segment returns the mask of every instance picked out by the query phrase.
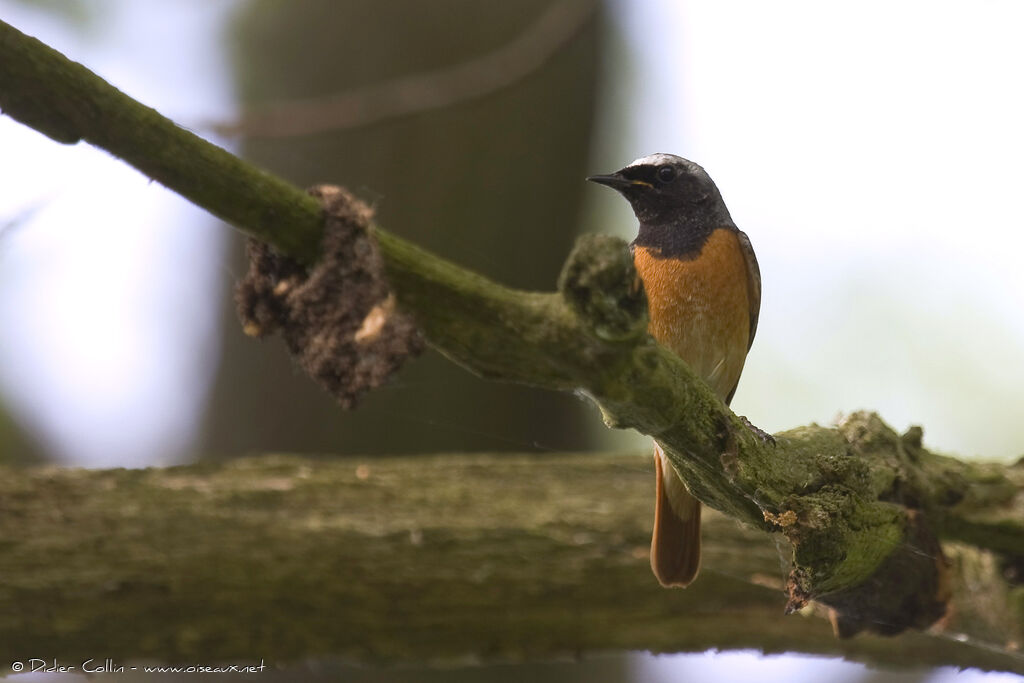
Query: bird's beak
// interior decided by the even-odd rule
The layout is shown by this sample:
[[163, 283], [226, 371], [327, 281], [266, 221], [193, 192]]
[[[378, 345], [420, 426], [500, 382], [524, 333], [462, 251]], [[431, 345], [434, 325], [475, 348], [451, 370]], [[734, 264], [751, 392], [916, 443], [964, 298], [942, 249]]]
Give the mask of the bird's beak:
[[639, 186], [651, 187], [649, 183], [638, 180], [631, 180], [617, 173], [608, 175], [596, 175], [585, 178], [586, 180], [611, 187], [614, 189], [621, 191], [630, 187]]
[[628, 187], [631, 184], [629, 180], [618, 174], [612, 174], [610, 175], [596, 175], [585, 178], [586, 180], [617, 189]]

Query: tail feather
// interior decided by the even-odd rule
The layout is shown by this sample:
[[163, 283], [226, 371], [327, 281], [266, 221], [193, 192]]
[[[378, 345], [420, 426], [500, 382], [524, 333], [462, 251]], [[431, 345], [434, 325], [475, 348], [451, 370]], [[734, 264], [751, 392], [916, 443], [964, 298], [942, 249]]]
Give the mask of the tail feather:
[[656, 505], [650, 557], [652, 569], [659, 582], [666, 587], [674, 586], [685, 587], [695, 579], [700, 566], [700, 521], [701, 503], [690, 494], [661, 449], [656, 445], [655, 453], [656, 475]]

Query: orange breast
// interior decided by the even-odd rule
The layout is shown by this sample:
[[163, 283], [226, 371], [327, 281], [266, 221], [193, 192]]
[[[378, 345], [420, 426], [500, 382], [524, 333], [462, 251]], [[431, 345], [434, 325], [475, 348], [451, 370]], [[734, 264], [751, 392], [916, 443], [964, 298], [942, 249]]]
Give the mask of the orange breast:
[[655, 339], [679, 355], [724, 400], [737, 384], [749, 346], [750, 320], [746, 263], [735, 233], [727, 229], [719, 229], [712, 233], [699, 255], [690, 260], [657, 257], [657, 250], [636, 246], [634, 253], [634, 263], [644, 284], [648, 299], [650, 316], [649, 331]]

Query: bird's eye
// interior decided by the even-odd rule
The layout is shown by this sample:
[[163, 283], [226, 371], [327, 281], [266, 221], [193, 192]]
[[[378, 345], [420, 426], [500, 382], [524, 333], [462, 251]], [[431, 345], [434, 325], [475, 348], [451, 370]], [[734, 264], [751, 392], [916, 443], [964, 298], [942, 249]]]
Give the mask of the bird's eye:
[[671, 166], [666, 165], [658, 168], [656, 173], [658, 180], [664, 183], [668, 183], [675, 179], [676, 175], [676, 169]]

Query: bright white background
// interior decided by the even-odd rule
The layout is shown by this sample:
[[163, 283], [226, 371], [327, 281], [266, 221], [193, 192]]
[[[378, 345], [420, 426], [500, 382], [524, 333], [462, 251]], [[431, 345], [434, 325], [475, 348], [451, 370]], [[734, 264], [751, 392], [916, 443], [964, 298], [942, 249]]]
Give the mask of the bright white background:
[[[1024, 246], [1022, 91], [1024, 5], [1009, 1], [861, 3], [618, 0], [613, 6], [625, 33], [627, 54], [614, 66], [630, 78], [608, 92], [603, 139], [591, 172], [609, 171], [655, 150], [677, 153], [702, 163], [716, 180], [738, 224], [751, 236], [761, 264], [764, 292], [759, 332], [733, 407], [771, 432], [866, 406], [879, 411], [897, 429], [923, 423], [927, 446], [962, 454], [1011, 459], [1024, 453], [1023, 401], [1024, 275], [1017, 262]], [[145, 453], [167, 463], [182, 458], [193, 433], [216, 353], [215, 312], [206, 308], [224, 274], [216, 222], [120, 163], [86, 146], [64, 147], [0, 116], [0, 224], [32, 210], [32, 215], [0, 235], [0, 384], [22, 418], [68, 461], [96, 466], [151, 464]], [[219, 33], [232, 2], [197, 0], [164, 3], [103, 0], [102, 19], [84, 33], [19, 3], [0, 0], [2, 18], [90, 66], [120, 88], [181, 122], [229, 115], [233, 97]], [[864, 668], [839, 662], [735, 655], [640, 658], [636, 670], [642, 681], [693, 679], [814, 681], [862, 678]], [[591, 227], [627, 234], [634, 222], [624, 202], [594, 187]]]
[[[40, 435], [46, 445], [69, 462], [94, 466], [164, 464], [183, 459], [193, 437], [216, 355], [218, 311], [208, 303], [220, 299], [222, 227], [213, 218], [105, 153], [87, 145], [63, 146], [4, 116], [0, 118], [0, 225], [28, 216], [0, 234], [0, 387], [9, 398], [12, 412]], [[97, 0], [83, 4], [87, 27], [66, 24], [57, 13], [0, 0], [0, 15], [5, 21], [85, 64], [124, 91], [178, 121], [198, 120], [203, 115], [229, 115], [233, 104], [232, 82], [222, 51], [220, 27], [233, 3], [224, 1], [144, 2]]]

